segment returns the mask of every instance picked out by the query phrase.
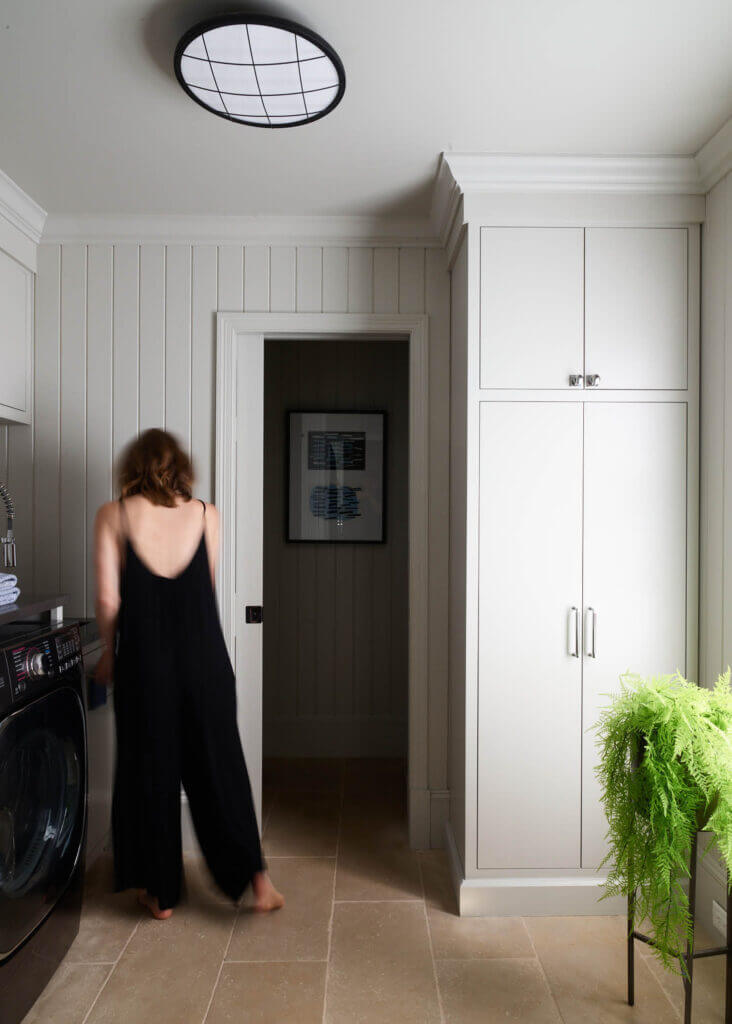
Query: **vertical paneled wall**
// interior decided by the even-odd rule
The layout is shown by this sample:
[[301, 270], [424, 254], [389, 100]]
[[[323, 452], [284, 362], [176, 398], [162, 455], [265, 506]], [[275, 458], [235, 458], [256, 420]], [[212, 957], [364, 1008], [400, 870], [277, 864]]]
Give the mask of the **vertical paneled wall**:
[[113, 496], [113, 462], [126, 443], [140, 430], [158, 424], [176, 431], [191, 449], [199, 474], [199, 494], [210, 500], [214, 493], [215, 312], [220, 311], [426, 312], [430, 320], [430, 787], [446, 790], [447, 619], [449, 376], [449, 284], [444, 251], [438, 248], [348, 245], [125, 244], [45, 244], [40, 247], [36, 293], [35, 426], [0, 428], [0, 474], [8, 478], [19, 510], [18, 531], [21, 581], [26, 589], [69, 591], [71, 613], [93, 615], [92, 527], [97, 505]]
[[[265, 344], [264, 595], [266, 626], [264, 637], [264, 751], [270, 756], [407, 756], [408, 551], [408, 346], [400, 341], [370, 341], [270, 340]], [[385, 540], [383, 544], [335, 544], [287, 543], [287, 411], [295, 409], [326, 410], [377, 410], [386, 412], [386, 501]]]

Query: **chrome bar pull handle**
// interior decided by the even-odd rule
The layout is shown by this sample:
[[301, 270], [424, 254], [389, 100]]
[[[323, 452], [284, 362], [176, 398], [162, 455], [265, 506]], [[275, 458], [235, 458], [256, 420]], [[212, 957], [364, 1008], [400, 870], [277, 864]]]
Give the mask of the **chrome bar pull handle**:
[[583, 385], [583, 381], [584, 379], [582, 374], [569, 374], [569, 386], [573, 388], [581, 388]]
[[596, 658], [596, 635], [597, 613], [590, 605], [586, 610], [585, 627], [585, 654], [589, 657]]
[[568, 619], [568, 652], [570, 656], [577, 658], [580, 656], [579, 629], [579, 610], [576, 606], [572, 606]]
[[600, 376], [596, 374], [592, 374], [586, 376], [586, 386], [590, 388], [595, 388], [599, 387], [600, 381]]

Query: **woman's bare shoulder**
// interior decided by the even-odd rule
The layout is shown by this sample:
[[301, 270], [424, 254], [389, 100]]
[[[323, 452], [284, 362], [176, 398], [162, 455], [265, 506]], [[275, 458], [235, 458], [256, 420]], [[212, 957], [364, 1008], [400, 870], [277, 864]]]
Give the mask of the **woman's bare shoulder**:
[[206, 503], [206, 518], [209, 519], [212, 525], [218, 525], [219, 521], [219, 515], [218, 511], [216, 507], [213, 503]]
[[116, 527], [119, 521], [119, 501], [108, 501], [101, 505], [97, 512], [97, 522], [99, 525], [112, 526]]

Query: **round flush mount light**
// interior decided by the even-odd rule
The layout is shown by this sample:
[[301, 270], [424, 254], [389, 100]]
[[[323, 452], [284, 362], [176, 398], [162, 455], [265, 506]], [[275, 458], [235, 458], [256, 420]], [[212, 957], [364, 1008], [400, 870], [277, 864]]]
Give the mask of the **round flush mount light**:
[[268, 128], [286, 127], [311, 122], [328, 114], [340, 101], [345, 90], [345, 72], [341, 60], [327, 42], [310, 30], [284, 19], [242, 13], [220, 17], [196, 25], [183, 36], [176, 48], [174, 62], [176, 77], [189, 96], [212, 113], [238, 123]]

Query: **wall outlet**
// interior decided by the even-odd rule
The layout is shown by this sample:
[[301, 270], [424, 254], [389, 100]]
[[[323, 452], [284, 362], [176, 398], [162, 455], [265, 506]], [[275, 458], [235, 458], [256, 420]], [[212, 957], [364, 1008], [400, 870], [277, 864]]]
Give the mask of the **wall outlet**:
[[727, 911], [715, 900], [713, 900], [712, 913], [712, 921], [715, 928], [724, 936], [726, 936], [727, 930]]

